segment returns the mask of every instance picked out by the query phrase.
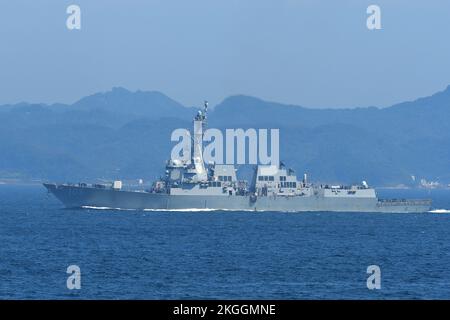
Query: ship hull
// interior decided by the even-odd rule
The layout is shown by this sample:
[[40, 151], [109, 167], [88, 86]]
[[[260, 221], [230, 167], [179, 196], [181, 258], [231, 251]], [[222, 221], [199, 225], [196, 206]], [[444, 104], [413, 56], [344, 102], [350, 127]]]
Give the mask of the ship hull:
[[44, 184], [47, 189], [68, 208], [84, 208], [88, 207], [141, 210], [203, 210], [207, 209], [216, 210], [251, 211], [272, 211], [291, 212], [314, 211], [349, 212], [375, 212], [398, 213], [419, 213], [431, 210], [431, 201], [427, 200], [413, 201], [402, 200], [394, 201], [381, 201], [375, 198], [338, 198], [318, 196], [273, 196], [254, 198], [249, 196], [185, 195], [171, 195], [159, 193], [151, 193], [139, 191], [133, 191], [106, 189], [68, 185]]

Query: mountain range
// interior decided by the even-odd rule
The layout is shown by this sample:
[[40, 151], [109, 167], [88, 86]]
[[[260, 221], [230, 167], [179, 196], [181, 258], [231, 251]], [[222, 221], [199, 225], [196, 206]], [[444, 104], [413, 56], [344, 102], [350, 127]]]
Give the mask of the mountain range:
[[[229, 97], [210, 110], [208, 125], [219, 129], [232, 128], [280, 128], [280, 156], [284, 163], [300, 173], [307, 172], [313, 180], [326, 183], [355, 183], [364, 180], [375, 186], [416, 185], [420, 179], [439, 181], [446, 184], [450, 183], [450, 86], [434, 95], [384, 108], [371, 107], [340, 109], [315, 109], [266, 101], [254, 97], [239, 95]], [[73, 104], [38, 104], [24, 103], [0, 106], [0, 179], [71, 181], [92, 181], [122, 179], [138, 179], [151, 180], [164, 173], [164, 161], [170, 157], [170, 151], [174, 144], [170, 139], [171, 131], [177, 128], [190, 128], [193, 115], [197, 112], [196, 108], [184, 106], [160, 92], [152, 91], [132, 91], [117, 87], [107, 92], [97, 93], [83, 98]]]

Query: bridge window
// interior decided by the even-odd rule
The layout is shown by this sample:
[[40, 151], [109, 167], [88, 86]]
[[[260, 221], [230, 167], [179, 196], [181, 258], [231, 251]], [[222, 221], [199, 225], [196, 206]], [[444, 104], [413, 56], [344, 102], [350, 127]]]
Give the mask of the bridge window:
[[295, 188], [297, 187], [297, 183], [295, 182], [280, 182], [279, 186], [281, 186], [281, 188]]
[[227, 182], [225, 181], [230, 181], [231, 183], [232, 179], [232, 176], [218, 176], [218, 180], [220, 181]]

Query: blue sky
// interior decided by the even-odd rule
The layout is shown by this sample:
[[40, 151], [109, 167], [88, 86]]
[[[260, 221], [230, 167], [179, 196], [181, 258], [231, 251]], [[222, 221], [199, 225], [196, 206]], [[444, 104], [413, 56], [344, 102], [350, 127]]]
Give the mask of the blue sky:
[[[123, 86], [131, 90], [159, 90], [186, 105], [197, 105], [207, 98], [213, 105], [234, 94], [247, 94], [270, 100], [313, 107], [332, 107], [385, 106], [431, 94], [446, 87], [450, 82], [450, 1], [362, 0], [323, 1], [317, 0], [155, 0], [71, 0], [1, 1], [0, 10], [0, 104], [21, 102], [74, 102], [80, 97], [116, 86]], [[71, 3], [81, 6], [82, 30], [69, 31], [66, 27], [66, 9]], [[366, 9], [371, 3], [381, 6], [382, 30], [369, 31], [366, 26]]]

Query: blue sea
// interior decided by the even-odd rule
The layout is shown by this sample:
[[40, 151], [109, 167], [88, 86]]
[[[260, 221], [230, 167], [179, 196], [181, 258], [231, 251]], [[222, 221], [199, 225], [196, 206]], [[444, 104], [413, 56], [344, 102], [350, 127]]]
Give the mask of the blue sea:
[[[400, 214], [337, 213], [211, 212], [154, 212], [87, 209], [83, 210], [66, 209], [40, 186], [22, 186], [0, 185], [0, 299], [450, 299], [450, 213]], [[450, 190], [379, 190], [381, 196], [403, 198], [433, 198], [435, 209], [450, 209]], [[378, 265], [381, 271], [381, 289], [369, 290], [366, 286], [368, 265]], [[66, 272], [69, 265], [78, 265], [81, 272], [81, 289], [69, 290], [65, 284], [69, 276]]]

